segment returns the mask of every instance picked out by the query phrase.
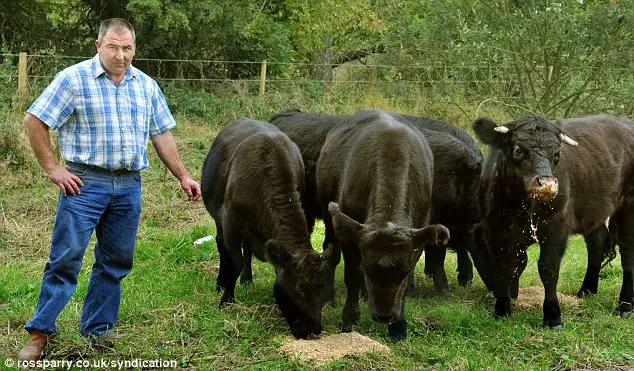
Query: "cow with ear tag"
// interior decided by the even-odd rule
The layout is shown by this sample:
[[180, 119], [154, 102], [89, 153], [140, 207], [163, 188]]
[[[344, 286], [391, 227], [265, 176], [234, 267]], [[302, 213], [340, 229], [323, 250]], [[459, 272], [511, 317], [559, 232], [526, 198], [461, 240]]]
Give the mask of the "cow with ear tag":
[[321, 313], [326, 293], [326, 273], [332, 269], [332, 254], [338, 256], [340, 252], [332, 248], [321, 256], [312, 248], [301, 201], [304, 188], [304, 165], [298, 148], [286, 135], [268, 123], [245, 118], [224, 127], [215, 139], [203, 164], [202, 177], [202, 195], [205, 206], [216, 222], [217, 235], [216, 239], [220, 260], [220, 267], [217, 280], [217, 290], [224, 290], [220, 303], [220, 307], [233, 302], [236, 282], [244, 266], [243, 254], [250, 256], [250, 251], [260, 260], [269, 262], [275, 267], [276, 277], [273, 291], [278, 306], [295, 337], [304, 338], [321, 333]]
[[[588, 254], [588, 267], [578, 296], [597, 292], [599, 272], [605, 259], [613, 258], [615, 244], [620, 246], [623, 270], [623, 282], [616, 313], [625, 319], [631, 315], [634, 295], [634, 127], [626, 118], [608, 115], [600, 115], [552, 121], [536, 116], [528, 116], [499, 126], [487, 118], [479, 118], [472, 124], [477, 138], [490, 148], [485, 160], [481, 179], [480, 198], [482, 221], [474, 230], [476, 245], [472, 253], [476, 267], [496, 298], [494, 316], [498, 318], [511, 315], [511, 299], [518, 296], [519, 277], [527, 265], [526, 248], [533, 243], [539, 243], [540, 253], [538, 268], [545, 292], [543, 307], [543, 325], [559, 331], [563, 325], [557, 292], [560, 267], [569, 236], [573, 234], [582, 234], [586, 242]], [[609, 226], [604, 225], [609, 217]]]
[[433, 158], [431, 150], [422, 133], [407, 122], [401, 122], [385, 112], [367, 111], [356, 115], [351, 120], [332, 129], [328, 134], [317, 164], [317, 190], [323, 207], [327, 238], [342, 250], [345, 263], [344, 277], [347, 295], [342, 316], [342, 331], [350, 331], [359, 318], [359, 292], [363, 285], [367, 286], [369, 311], [375, 321], [388, 324], [388, 335], [394, 339], [404, 339], [408, 333], [404, 312], [404, 298], [410, 277], [423, 249], [448, 244], [449, 230], [440, 224], [430, 225], [433, 172]]

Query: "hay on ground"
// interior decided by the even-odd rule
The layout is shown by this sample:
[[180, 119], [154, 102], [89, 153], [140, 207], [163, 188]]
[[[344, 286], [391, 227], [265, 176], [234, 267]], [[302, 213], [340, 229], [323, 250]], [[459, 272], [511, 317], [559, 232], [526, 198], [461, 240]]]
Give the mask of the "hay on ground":
[[[540, 286], [530, 286], [528, 287], [521, 287], [519, 290], [519, 294], [516, 303], [518, 307], [530, 308], [535, 307], [540, 307], [543, 305], [544, 295], [544, 288]], [[579, 300], [576, 296], [572, 296], [560, 293], [558, 293], [558, 298], [561, 304], [568, 306], [575, 307], [579, 306]]]
[[350, 355], [360, 354], [370, 351], [391, 351], [388, 347], [368, 337], [355, 332], [324, 335], [316, 339], [306, 340], [291, 338], [281, 347], [281, 351], [286, 355], [299, 358], [300, 361], [307, 363], [321, 364]]

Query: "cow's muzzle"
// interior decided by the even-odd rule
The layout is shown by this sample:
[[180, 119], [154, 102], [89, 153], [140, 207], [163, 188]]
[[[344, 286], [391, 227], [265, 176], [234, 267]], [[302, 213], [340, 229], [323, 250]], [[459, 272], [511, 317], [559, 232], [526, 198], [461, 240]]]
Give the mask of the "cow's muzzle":
[[397, 317], [396, 315], [372, 315], [373, 320], [380, 323], [385, 323], [390, 324], [396, 321]]
[[557, 196], [558, 192], [558, 181], [555, 177], [541, 176], [536, 176], [530, 181], [529, 191], [532, 198], [541, 201], [549, 201], [553, 199]]

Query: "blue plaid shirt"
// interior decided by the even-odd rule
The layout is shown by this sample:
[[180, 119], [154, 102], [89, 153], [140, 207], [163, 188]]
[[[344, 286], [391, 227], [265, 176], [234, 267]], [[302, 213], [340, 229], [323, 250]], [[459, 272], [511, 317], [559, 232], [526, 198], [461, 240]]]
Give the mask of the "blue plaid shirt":
[[57, 74], [52, 82], [30, 107], [27, 111], [37, 117], [52, 129], [58, 129], [60, 150], [63, 160], [110, 169], [120, 169], [139, 170], [148, 167], [147, 150], [149, 136], [159, 135], [173, 128], [176, 124], [158, 84], [143, 72], [132, 66], [127, 69], [124, 78], [118, 86], [108, 77], [97, 56], [67, 68]]

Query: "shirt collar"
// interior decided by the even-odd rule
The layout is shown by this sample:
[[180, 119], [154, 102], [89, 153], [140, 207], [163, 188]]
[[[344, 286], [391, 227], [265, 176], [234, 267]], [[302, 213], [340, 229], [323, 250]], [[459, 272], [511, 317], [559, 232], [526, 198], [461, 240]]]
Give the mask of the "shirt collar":
[[[99, 58], [98, 52], [92, 59], [93, 78], [97, 78], [103, 75], [107, 75], [105, 70], [104, 70]], [[136, 69], [131, 64], [126, 70], [126, 72], [123, 81], [138, 77], [137, 76]]]

